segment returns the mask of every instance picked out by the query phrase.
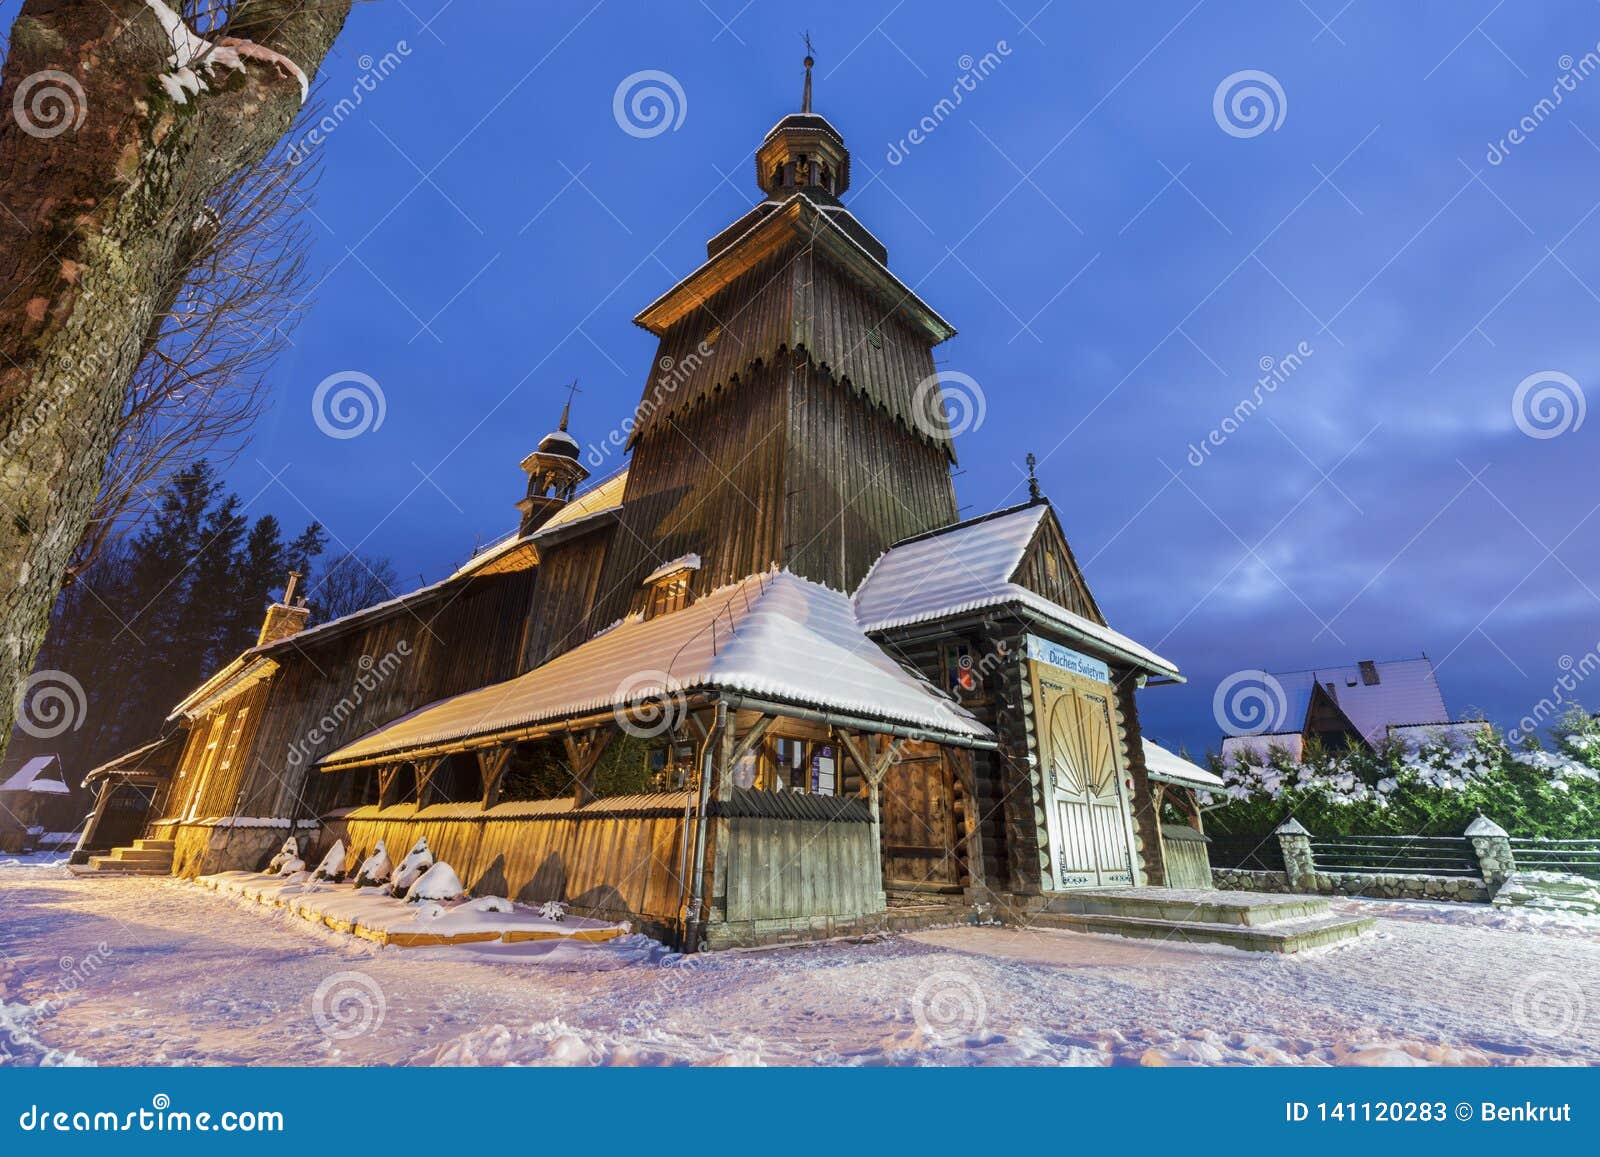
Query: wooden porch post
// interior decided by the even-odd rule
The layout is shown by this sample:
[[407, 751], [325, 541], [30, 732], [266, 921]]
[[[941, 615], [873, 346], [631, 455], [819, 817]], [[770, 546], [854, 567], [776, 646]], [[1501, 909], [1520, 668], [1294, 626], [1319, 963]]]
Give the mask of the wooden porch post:
[[512, 744], [500, 747], [478, 750], [475, 754], [482, 783], [482, 808], [487, 811], [499, 802], [501, 785], [513, 748]]
[[446, 757], [436, 756], [431, 758], [413, 762], [416, 778], [417, 805], [419, 809], [428, 805], [428, 799], [434, 776]]
[[883, 885], [881, 839], [880, 785], [884, 776], [899, 754], [903, 741], [900, 737], [889, 740], [880, 754], [873, 756], [870, 752], [872, 741], [868, 738], [864, 748], [853, 735], [841, 730], [838, 737], [855, 760], [867, 783], [872, 833], [872, 842], [880, 874], [879, 901], [887, 908], [887, 897]]
[[392, 797], [394, 787], [401, 764], [382, 765], [378, 770], [378, 805], [380, 809], [389, 806], [393, 801]]
[[593, 773], [600, 759], [616, 735], [616, 730], [608, 727], [598, 727], [582, 733], [562, 732], [562, 741], [575, 778], [574, 803], [577, 808], [592, 802], [596, 797], [593, 788]]

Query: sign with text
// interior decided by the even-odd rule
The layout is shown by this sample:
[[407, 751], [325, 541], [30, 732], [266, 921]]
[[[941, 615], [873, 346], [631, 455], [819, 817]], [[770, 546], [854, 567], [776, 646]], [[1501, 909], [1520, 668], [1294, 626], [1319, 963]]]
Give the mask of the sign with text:
[[1106, 683], [1110, 682], [1109, 668], [1105, 663], [1066, 647], [1030, 634], [1026, 638], [1026, 652], [1028, 658], [1037, 662], [1048, 664], [1082, 677]]

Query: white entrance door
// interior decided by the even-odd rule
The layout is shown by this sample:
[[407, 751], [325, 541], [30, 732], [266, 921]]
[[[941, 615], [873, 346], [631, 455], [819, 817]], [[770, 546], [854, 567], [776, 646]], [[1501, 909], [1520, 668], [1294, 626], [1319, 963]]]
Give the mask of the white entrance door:
[[1091, 690], [1072, 680], [1046, 690], [1040, 747], [1045, 759], [1052, 807], [1052, 860], [1057, 888], [1128, 886], [1134, 885], [1128, 801], [1117, 756], [1115, 727], [1107, 688]]

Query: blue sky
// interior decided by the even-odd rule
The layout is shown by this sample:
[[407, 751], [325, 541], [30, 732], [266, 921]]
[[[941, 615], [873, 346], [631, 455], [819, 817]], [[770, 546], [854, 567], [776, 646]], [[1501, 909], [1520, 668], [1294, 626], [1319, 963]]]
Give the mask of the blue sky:
[[[383, 0], [358, 6], [321, 79], [327, 105], [354, 90], [370, 57], [400, 60], [317, 149], [324, 169], [314, 213], [316, 302], [272, 376], [275, 406], [230, 478], [252, 505], [298, 523], [314, 513], [344, 545], [390, 556], [408, 581], [436, 578], [515, 524], [520, 458], [554, 422], [570, 378], [582, 379], [573, 432], [599, 439], [636, 404], [655, 345], [630, 317], [704, 259], [704, 242], [757, 200], [750, 155], [768, 126], [798, 104], [803, 28], [817, 43], [816, 106], [842, 130], [855, 158], [851, 208], [888, 245], [891, 267], [961, 331], [937, 352], [942, 370], [967, 374], [984, 394], [984, 421], [958, 439], [964, 515], [1018, 501], [1029, 449], [1107, 617], [1184, 668], [1191, 683], [1142, 696], [1147, 734], [1195, 749], [1217, 744], [1211, 693], [1229, 673], [1430, 654], [1450, 705], [1513, 723], [1600, 640], [1595, 454], [1600, 418], [1541, 439], [1518, 429], [1512, 399], [1528, 376], [1557, 371], [1593, 393], [1600, 380], [1600, 74], [1576, 80], [1547, 114], [1533, 109], [1600, 39], [1596, 4], [1159, 2], [1137, 5], [1004, 2], [781, 4]], [[351, 439], [327, 438], [311, 418], [316, 385], [340, 370], [370, 374], [387, 400], [383, 425]], [[683, 92], [681, 125], [648, 138], [628, 134], [612, 114], [618, 83], [642, 69], [669, 73]], [[1269, 73], [1283, 94], [1275, 129], [1225, 131], [1213, 111], [1218, 84], [1243, 69]], [[1190, 454], [1255, 388], [1262, 364], [1303, 346], [1301, 364], [1197, 466]], [[889, 150], [988, 52], [999, 61], [939, 126], [892, 164]], [[1485, 154], [1527, 115], [1541, 120], [1494, 165]]]

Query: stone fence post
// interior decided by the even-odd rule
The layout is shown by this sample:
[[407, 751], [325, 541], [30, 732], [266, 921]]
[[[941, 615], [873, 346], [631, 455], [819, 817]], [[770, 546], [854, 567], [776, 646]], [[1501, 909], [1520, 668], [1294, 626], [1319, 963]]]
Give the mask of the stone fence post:
[[1492, 896], [1505, 882], [1510, 873], [1516, 869], [1508, 833], [1480, 812], [1464, 833], [1471, 843], [1480, 867], [1480, 873]]
[[1316, 893], [1316, 869], [1311, 847], [1311, 834], [1291, 815], [1274, 833], [1279, 841], [1290, 889], [1295, 892]]

